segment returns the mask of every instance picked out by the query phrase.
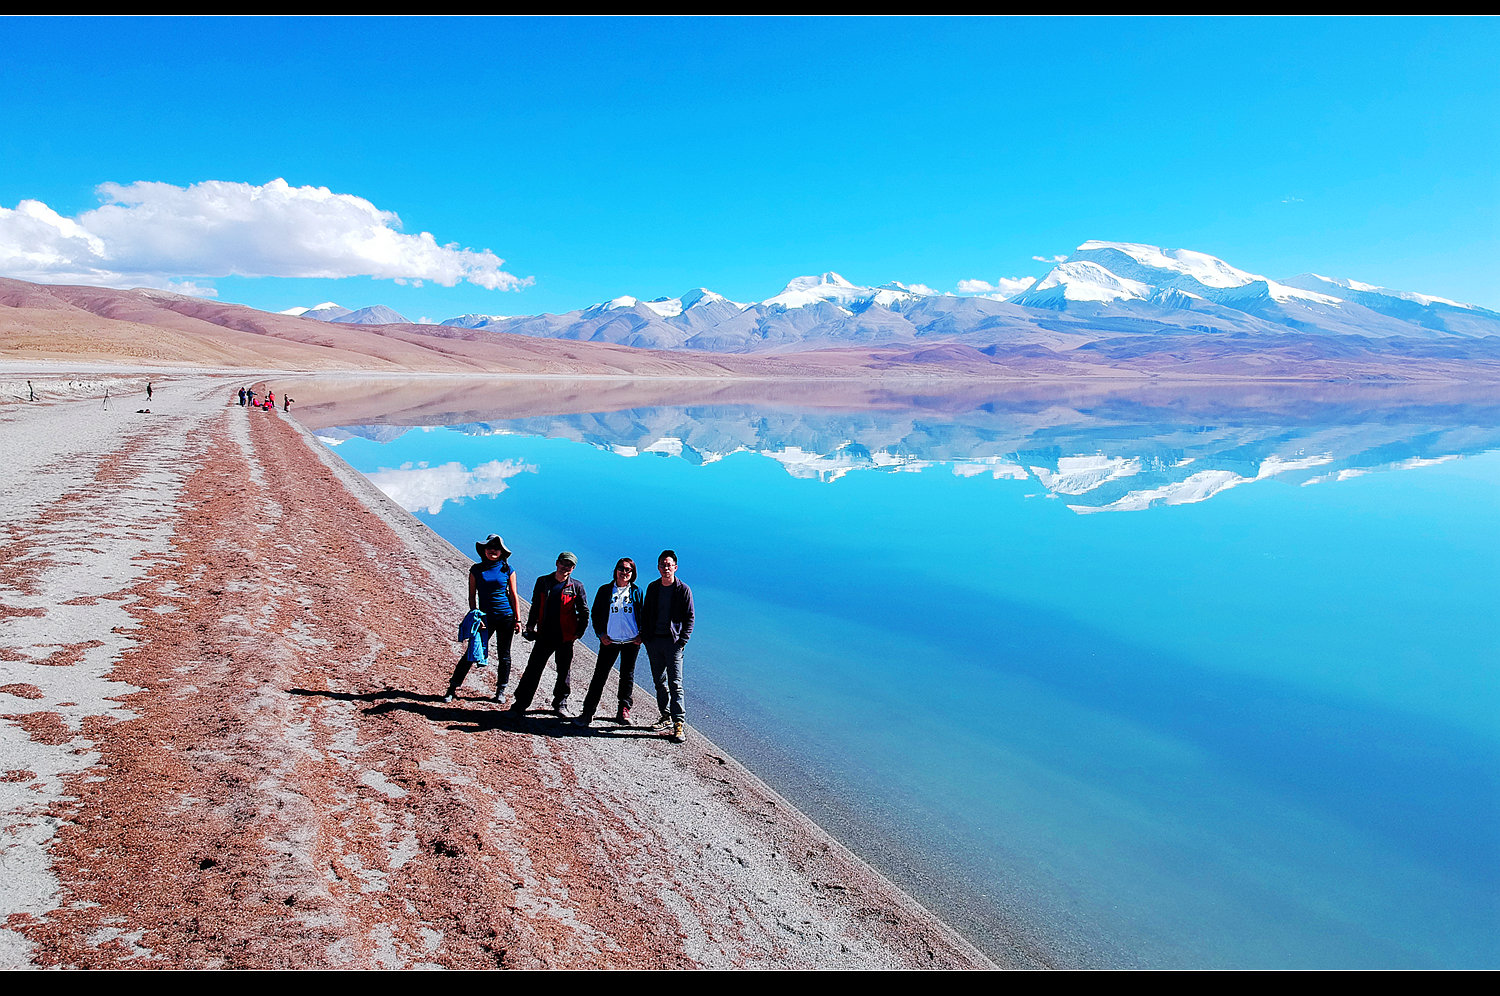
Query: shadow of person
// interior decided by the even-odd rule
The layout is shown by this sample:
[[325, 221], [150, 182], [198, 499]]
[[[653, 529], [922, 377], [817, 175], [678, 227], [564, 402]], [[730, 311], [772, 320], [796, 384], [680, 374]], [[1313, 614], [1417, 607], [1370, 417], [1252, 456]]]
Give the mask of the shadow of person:
[[401, 689], [387, 688], [372, 692], [340, 692], [323, 689], [290, 688], [287, 693], [294, 695], [324, 698], [337, 701], [380, 701], [390, 699], [403, 699], [420, 702], [442, 702], [443, 694], [420, 693]]

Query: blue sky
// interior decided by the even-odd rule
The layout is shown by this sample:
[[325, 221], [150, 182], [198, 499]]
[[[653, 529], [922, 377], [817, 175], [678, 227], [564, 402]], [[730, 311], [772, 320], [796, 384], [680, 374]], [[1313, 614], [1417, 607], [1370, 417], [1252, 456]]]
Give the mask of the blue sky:
[[1311, 271], [1500, 308], [1500, 86], [1496, 86], [1500, 19], [160, 19], [0, 18], [0, 275], [183, 287], [272, 310], [333, 300], [352, 308], [382, 302], [413, 318], [566, 311], [620, 295], [673, 296], [701, 284], [742, 302], [770, 298], [793, 276], [833, 270], [862, 285], [897, 279], [951, 292], [962, 282], [1042, 275], [1051, 259], [1092, 238], [1196, 249], [1271, 278]]

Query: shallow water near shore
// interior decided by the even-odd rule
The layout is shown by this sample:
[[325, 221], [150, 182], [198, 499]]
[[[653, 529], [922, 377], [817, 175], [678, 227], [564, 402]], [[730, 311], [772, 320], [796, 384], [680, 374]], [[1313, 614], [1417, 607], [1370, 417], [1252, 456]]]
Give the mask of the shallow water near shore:
[[1275, 413], [1122, 402], [1089, 408], [1030, 404], [827, 410], [785, 405], [681, 405], [476, 421], [471, 408], [452, 426], [347, 426], [317, 430], [338, 454], [461, 550], [492, 530], [505, 535], [525, 592], [560, 549], [574, 549], [591, 592], [622, 554], [636, 558], [646, 582], [659, 549], [675, 548], [700, 613], [686, 661], [689, 720], [1004, 963], [1240, 967], [1481, 967], [1500, 963], [1500, 623], [1493, 608], [1500, 575], [1500, 421], [1493, 407], [1277, 405]]

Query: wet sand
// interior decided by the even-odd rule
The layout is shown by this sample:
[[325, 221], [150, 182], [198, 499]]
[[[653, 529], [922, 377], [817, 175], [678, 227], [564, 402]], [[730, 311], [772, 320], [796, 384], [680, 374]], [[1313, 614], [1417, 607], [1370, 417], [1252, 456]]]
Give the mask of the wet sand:
[[[679, 746], [649, 731], [597, 721], [588, 734], [540, 712], [519, 726], [498, 718], [491, 669], [476, 669], [454, 703], [440, 701], [457, 652], [453, 633], [466, 605], [466, 557], [446, 544], [317, 444], [293, 419], [233, 404], [234, 379], [173, 374], [147, 403], [143, 376], [33, 376], [41, 402], [15, 402], [27, 375], [0, 371], [0, 563], [0, 869], [0, 967], [992, 968], [991, 962], [695, 731]], [[594, 657], [581, 646], [575, 664], [575, 710]], [[650, 694], [637, 694], [637, 713], [655, 719]], [[516, 640], [517, 674], [527, 645]]]

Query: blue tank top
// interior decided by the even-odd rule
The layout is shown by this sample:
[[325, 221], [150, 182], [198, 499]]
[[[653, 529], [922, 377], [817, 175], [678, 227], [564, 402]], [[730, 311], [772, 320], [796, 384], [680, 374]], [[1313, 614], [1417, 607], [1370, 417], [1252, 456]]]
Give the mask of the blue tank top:
[[474, 564], [471, 568], [471, 576], [476, 581], [477, 601], [478, 608], [488, 614], [497, 614], [507, 616], [515, 616], [515, 611], [509, 599], [509, 581], [512, 571], [507, 561], [502, 560], [490, 565], [483, 563]]

